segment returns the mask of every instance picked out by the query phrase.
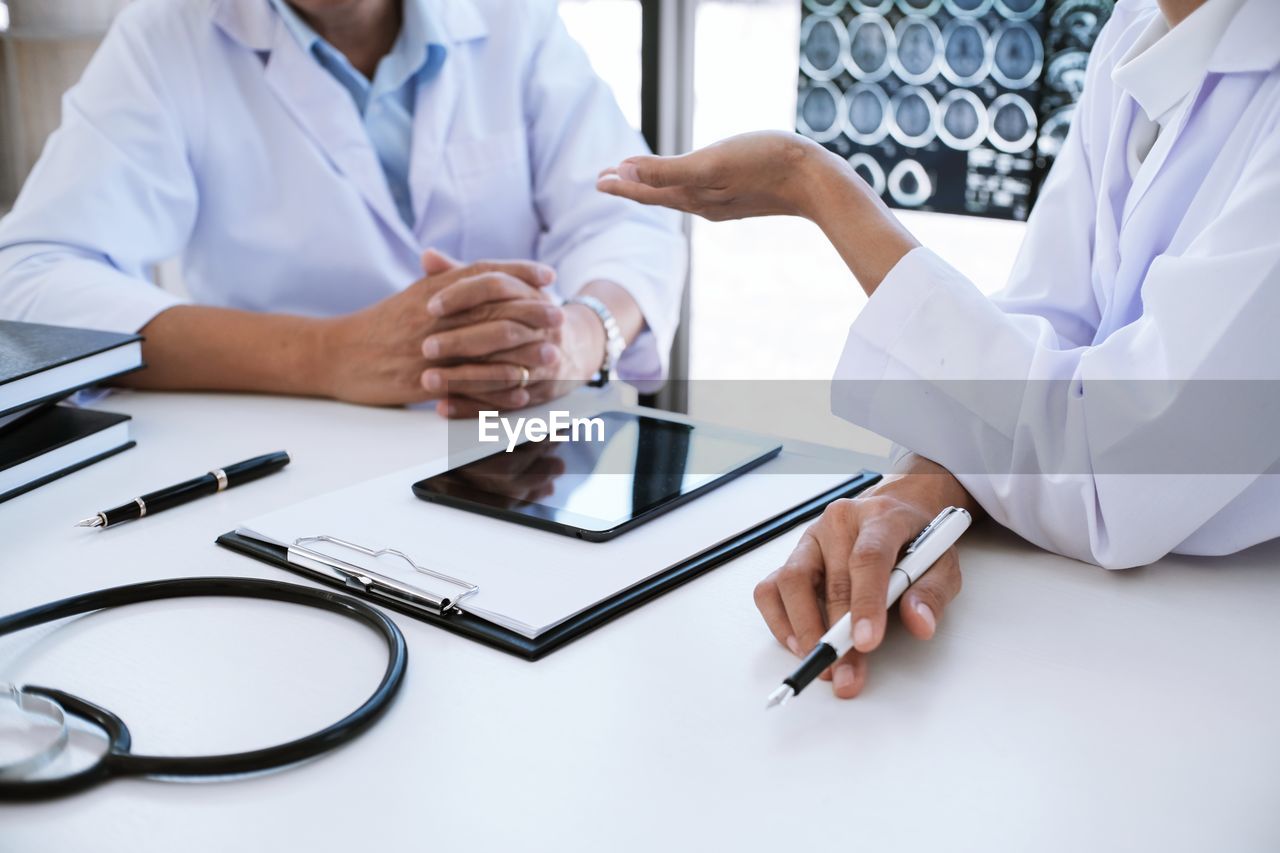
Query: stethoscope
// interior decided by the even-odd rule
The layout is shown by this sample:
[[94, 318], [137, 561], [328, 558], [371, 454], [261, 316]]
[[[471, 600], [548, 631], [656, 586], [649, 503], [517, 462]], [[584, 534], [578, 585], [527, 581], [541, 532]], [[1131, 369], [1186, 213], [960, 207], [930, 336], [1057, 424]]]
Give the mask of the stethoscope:
[[[313, 734], [279, 745], [242, 753], [192, 757], [145, 756], [132, 753], [130, 729], [115, 713], [62, 690], [27, 685], [22, 687], [0, 685], [0, 701], [12, 701], [20, 712], [40, 720], [55, 733], [41, 749], [15, 763], [0, 766], [0, 801], [48, 799], [77, 793], [113, 778], [147, 776], [194, 778], [237, 775], [272, 770], [310, 759], [349, 742], [367, 730], [385, 713], [402, 684], [407, 662], [407, 648], [403, 634], [389, 618], [368, 605], [344, 594], [267, 580], [231, 577], [209, 577], [137, 583], [79, 595], [0, 618], [0, 636], [91, 611], [167, 599], [199, 597], [228, 597], [278, 601], [322, 609], [358, 621], [380, 634], [386, 643], [389, 657], [381, 682], [365, 702], [345, 718]], [[66, 749], [68, 716], [92, 723], [107, 736], [108, 748], [91, 766], [60, 778], [30, 778]]]

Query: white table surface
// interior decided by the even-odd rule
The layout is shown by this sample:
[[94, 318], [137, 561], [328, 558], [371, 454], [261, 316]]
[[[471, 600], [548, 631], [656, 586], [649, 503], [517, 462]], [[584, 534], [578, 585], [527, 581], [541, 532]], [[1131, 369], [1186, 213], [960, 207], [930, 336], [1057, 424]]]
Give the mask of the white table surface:
[[[1267, 546], [1223, 560], [1171, 558], [1141, 570], [1113, 574], [1038, 551], [1003, 532], [979, 528], [962, 543], [966, 587], [930, 644], [891, 631], [862, 698], [842, 703], [818, 686], [782, 710], [765, 713], [762, 701], [794, 662], [769, 636], [751, 603], [752, 585], [783, 560], [799, 533], [795, 531], [623, 617], [535, 664], [397, 616], [411, 649], [407, 683], [388, 716], [365, 736], [334, 754], [284, 772], [210, 784], [122, 780], [62, 802], [0, 807], [0, 851], [451, 850], [1186, 850], [1280, 850], [1280, 665], [1280, 547]], [[7, 613], [93, 588], [178, 575], [227, 574], [298, 579], [214, 546], [215, 536], [268, 509], [435, 456], [443, 450], [443, 426], [432, 412], [366, 409], [326, 402], [231, 396], [124, 393], [101, 406], [133, 414], [138, 448], [0, 506], [0, 612]], [[144, 605], [0, 640], [0, 678], [62, 687], [118, 711], [132, 727], [138, 752], [207, 752], [260, 747], [326, 725], [362, 701], [385, 665], [379, 639], [325, 614], [265, 603], [216, 600]], [[223, 463], [282, 447], [295, 455], [287, 472], [132, 525], [100, 532], [71, 528], [72, 522], [112, 503]]]

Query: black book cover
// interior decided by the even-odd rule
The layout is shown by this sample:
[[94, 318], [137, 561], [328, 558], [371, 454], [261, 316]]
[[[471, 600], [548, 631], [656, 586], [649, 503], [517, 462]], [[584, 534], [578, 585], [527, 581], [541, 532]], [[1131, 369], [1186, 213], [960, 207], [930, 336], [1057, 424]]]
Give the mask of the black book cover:
[[140, 340], [141, 336], [76, 328], [0, 320], [0, 385]]
[[[140, 341], [141, 336], [69, 327], [0, 320], [0, 386]], [[80, 388], [73, 387], [60, 390], [53, 398], [63, 397]], [[38, 399], [23, 402], [22, 407], [43, 401]], [[111, 377], [101, 376], [93, 381], [100, 381]]]
[[[127, 415], [63, 406], [55, 406], [40, 414], [27, 418], [0, 434], [0, 472], [8, 469], [132, 419]], [[33, 481], [0, 495], [0, 502], [9, 499], [81, 468], [134, 446], [134, 441], [128, 441], [121, 445], [87, 459], [80, 460], [68, 467]]]

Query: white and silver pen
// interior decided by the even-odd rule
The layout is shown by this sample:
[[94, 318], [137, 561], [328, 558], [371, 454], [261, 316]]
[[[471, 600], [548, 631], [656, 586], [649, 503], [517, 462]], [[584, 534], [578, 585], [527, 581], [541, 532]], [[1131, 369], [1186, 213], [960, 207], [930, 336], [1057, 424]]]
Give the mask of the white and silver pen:
[[[906, 548], [902, 557], [891, 572], [886, 599], [886, 609], [893, 605], [910, 586], [919, 580], [946, 551], [955, 544], [971, 523], [971, 516], [966, 510], [956, 507], [948, 507], [926, 526]], [[770, 694], [766, 708], [782, 705], [798, 694], [824, 671], [853, 648], [851, 613], [846, 613], [826, 633], [798, 669]]]

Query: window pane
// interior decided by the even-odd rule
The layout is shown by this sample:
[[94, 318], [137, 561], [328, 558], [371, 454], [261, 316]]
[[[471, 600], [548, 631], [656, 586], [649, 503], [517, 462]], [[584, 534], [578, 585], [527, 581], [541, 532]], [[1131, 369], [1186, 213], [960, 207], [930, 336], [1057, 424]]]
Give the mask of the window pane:
[[559, 6], [561, 17], [570, 33], [586, 51], [595, 71], [611, 88], [626, 118], [634, 127], [639, 128], [641, 119], [641, 39], [642, 21], [640, 0], [560, 0]]

